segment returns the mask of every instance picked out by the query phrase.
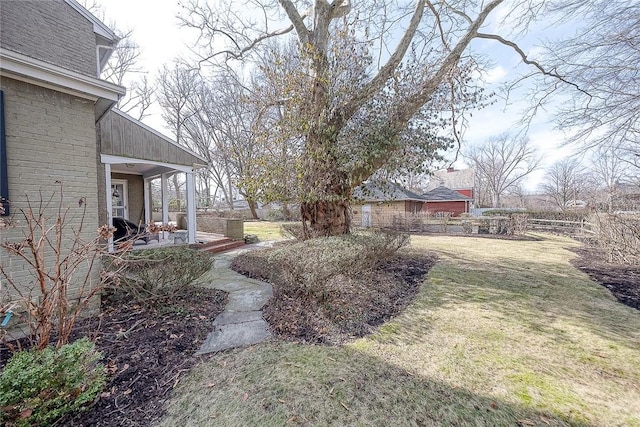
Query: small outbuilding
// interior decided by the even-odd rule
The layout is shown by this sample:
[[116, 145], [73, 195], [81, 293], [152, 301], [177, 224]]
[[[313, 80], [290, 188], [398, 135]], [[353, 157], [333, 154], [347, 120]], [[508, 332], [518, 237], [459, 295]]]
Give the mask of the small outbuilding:
[[425, 200], [419, 195], [395, 183], [365, 183], [354, 189], [353, 194], [354, 201], [352, 211], [352, 225], [364, 227], [387, 227], [392, 224], [394, 217], [404, 217], [408, 214], [416, 214], [422, 211]]
[[423, 210], [436, 214], [451, 213], [452, 216], [459, 216], [464, 213], [468, 213], [473, 199], [463, 195], [458, 192], [444, 186], [440, 186], [425, 193], [421, 196], [425, 204]]

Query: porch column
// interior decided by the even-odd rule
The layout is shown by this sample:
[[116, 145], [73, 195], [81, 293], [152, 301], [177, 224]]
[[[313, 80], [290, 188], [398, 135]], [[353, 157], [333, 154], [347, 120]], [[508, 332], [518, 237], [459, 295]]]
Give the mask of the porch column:
[[[163, 173], [161, 176], [161, 192], [162, 198], [161, 196], [162, 204], [162, 221], [163, 225], [168, 224], [169, 222], [169, 214], [168, 185], [168, 174]], [[168, 238], [168, 233], [163, 231], [162, 236], [163, 240]]]
[[142, 180], [144, 184], [143, 190], [144, 194], [144, 204], [145, 220], [145, 224], [150, 224], [152, 219], [151, 210], [152, 209], [150, 193], [150, 180], [146, 178]]
[[[105, 170], [106, 198], [107, 222], [108, 227], [113, 227], [112, 214], [112, 206], [111, 169], [111, 164], [105, 162], [104, 166]], [[111, 236], [108, 241], [108, 251], [112, 253], [114, 249], [113, 236]]]
[[188, 239], [188, 243], [192, 244], [196, 242], [196, 211], [195, 188], [195, 183], [193, 170], [190, 172], [186, 172], [186, 187], [187, 207]]

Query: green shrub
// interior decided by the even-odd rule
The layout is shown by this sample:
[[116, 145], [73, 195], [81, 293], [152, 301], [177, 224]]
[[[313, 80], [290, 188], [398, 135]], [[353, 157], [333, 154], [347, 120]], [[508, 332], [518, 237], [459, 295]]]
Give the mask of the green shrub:
[[513, 215], [526, 214], [531, 218], [538, 219], [569, 221], [581, 221], [587, 219], [589, 212], [588, 210], [569, 210], [565, 211], [549, 210], [534, 210], [512, 209], [491, 209], [483, 212], [482, 216], [499, 216], [512, 217]]
[[123, 260], [125, 267], [117, 276], [117, 291], [125, 293], [129, 297], [146, 304], [155, 304], [178, 293], [210, 269], [213, 264], [213, 259], [210, 253], [181, 246], [165, 247], [131, 252]]
[[78, 410], [95, 400], [106, 383], [102, 365], [97, 362], [101, 359], [101, 354], [95, 350], [94, 344], [85, 338], [62, 346], [56, 350], [50, 347], [40, 350], [21, 351], [14, 354], [0, 374], [0, 420], [3, 425], [30, 426], [49, 425], [64, 415]]
[[553, 220], [568, 221], [577, 221], [577, 222], [585, 220], [588, 218], [590, 212], [585, 209], [583, 210], [570, 210], [564, 211], [538, 210], [530, 210], [526, 212], [530, 218], [539, 219]]
[[339, 275], [357, 276], [372, 269], [381, 261], [390, 257], [399, 249], [409, 243], [409, 235], [402, 233], [387, 231], [376, 232], [311, 239], [301, 242], [276, 248], [271, 251], [268, 258], [270, 264], [274, 266], [272, 274], [278, 278], [271, 278], [281, 283], [288, 292], [312, 295], [323, 299], [336, 289], [329, 290], [325, 288], [332, 277]]

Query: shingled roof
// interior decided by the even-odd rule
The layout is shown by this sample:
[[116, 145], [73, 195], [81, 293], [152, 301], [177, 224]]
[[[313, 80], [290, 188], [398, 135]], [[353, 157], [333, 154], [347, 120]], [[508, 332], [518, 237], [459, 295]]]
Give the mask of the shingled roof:
[[422, 202], [426, 201], [423, 197], [395, 183], [365, 183], [353, 190], [353, 195], [354, 199], [369, 202], [404, 201], [418, 201]]
[[435, 171], [428, 184], [425, 190], [429, 191], [442, 186], [455, 190], [465, 189], [474, 187], [475, 179], [475, 172], [473, 168], [459, 170], [447, 169]]
[[461, 201], [468, 201], [473, 200], [455, 191], [443, 186], [438, 187], [421, 195], [423, 199], [430, 202], [438, 202]]

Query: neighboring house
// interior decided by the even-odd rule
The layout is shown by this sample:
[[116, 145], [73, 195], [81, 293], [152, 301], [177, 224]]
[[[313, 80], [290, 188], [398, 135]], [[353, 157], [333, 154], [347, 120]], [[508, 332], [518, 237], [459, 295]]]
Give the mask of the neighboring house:
[[366, 183], [354, 189], [353, 194], [354, 202], [352, 206], [352, 218], [351, 222], [353, 226], [372, 227], [385, 227], [391, 225], [395, 217], [400, 217], [404, 218], [407, 214], [415, 214], [420, 212], [423, 208], [425, 200], [420, 196], [410, 191], [395, 183], [381, 184]]
[[440, 170], [434, 172], [425, 190], [428, 192], [442, 186], [455, 191], [473, 200], [476, 196], [475, 185], [475, 170], [472, 168], [457, 170], [453, 168], [446, 169]]
[[[168, 221], [167, 179], [174, 173], [185, 173], [187, 189], [188, 242], [196, 242], [194, 169], [206, 162], [201, 157], [181, 147], [171, 140], [112, 107], [125, 92], [124, 88], [103, 80], [99, 76], [118, 40], [113, 32], [74, 0], [18, 1], [0, 0], [0, 81], [3, 136], [0, 155], [0, 195], [9, 200], [12, 213], [25, 206], [26, 196], [33, 200], [52, 195], [62, 183], [65, 205], [72, 207], [71, 216], [76, 223], [80, 222], [78, 201], [83, 199], [86, 206], [82, 239], [91, 239], [100, 225], [110, 223], [113, 216], [126, 217], [137, 223], [150, 221], [150, 181], [157, 178], [162, 181], [165, 196], [162, 204], [163, 220]], [[2, 231], [2, 240], [20, 239], [23, 230], [19, 227]], [[28, 279], [28, 271], [15, 266], [16, 281], [23, 275]], [[48, 210], [51, 220], [55, 219], [55, 210]], [[6, 149], [6, 157], [2, 158], [2, 149]]]
[[454, 216], [459, 216], [464, 213], [469, 213], [473, 199], [458, 192], [443, 186], [440, 186], [423, 194], [422, 197], [425, 201], [425, 207], [422, 209], [437, 215], [443, 213], [450, 213]]

